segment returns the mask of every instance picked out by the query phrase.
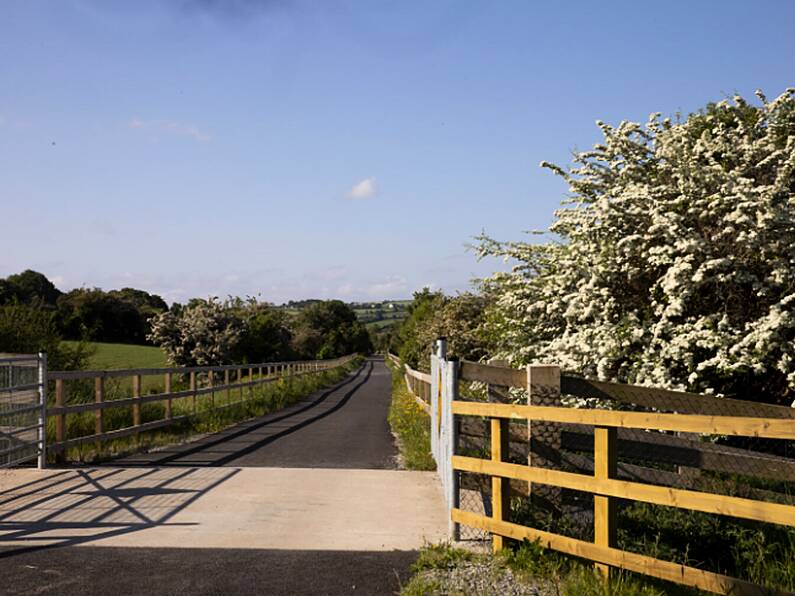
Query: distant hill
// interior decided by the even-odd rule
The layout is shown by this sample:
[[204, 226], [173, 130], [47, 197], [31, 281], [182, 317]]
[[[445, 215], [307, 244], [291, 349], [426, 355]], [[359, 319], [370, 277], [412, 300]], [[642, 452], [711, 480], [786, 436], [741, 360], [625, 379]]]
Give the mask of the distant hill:
[[[407, 317], [407, 308], [413, 302], [410, 300], [384, 300], [368, 302], [352, 302], [348, 303], [355, 313], [359, 321], [367, 326], [381, 330], [403, 320]], [[318, 299], [307, 299], [305, 300], [292, 300], [278, 307], [294, 314], [311, 305], [323, 301]]]

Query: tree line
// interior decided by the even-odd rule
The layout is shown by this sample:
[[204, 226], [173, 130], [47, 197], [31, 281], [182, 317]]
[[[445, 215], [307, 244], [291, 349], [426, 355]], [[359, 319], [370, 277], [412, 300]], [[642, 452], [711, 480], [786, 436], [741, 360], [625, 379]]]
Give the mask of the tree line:
[[[171, 363], [178, 366], [257, 362], [280, 360], [335, 358], [353, 352], [368, 353], [373, 349], [370, 335], [349, 306], [340, 301], [307, 301], [297, 314], [253, 299], [230, 298], [222, 302], [214, 298], [190, 300], [186, 305], [176, 303], [170, 306], [158, 295], [132, 288], [107, 291], [97, 288], [81, 288], [62, 293], [44, 274], [29, 270], [0, 279], [0, 352], [19, 353], [48, 352], [51, 368], [67, 370], [84, 367], [91, 353], [90, 342], [103, 342], [156, 345], [164, 349]], [[65, 344], [62, 340], [75, 340], [73, 344]]]

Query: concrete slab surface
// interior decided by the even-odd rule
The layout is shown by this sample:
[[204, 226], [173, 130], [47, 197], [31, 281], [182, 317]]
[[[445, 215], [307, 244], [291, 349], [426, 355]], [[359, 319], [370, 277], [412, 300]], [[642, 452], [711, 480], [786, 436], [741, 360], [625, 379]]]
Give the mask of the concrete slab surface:
[[0, 471], [0, 547], [11, 550], [54, 545], [86, 545], [110, 547], [227, 548], [293, 550], [374, 551], [415, 550], [425, 541], [443, 540], [447, 527], [443, 498], [435, 474], [405, 471], [287, 468], [100, 468], [38, 471], [21, 469]]

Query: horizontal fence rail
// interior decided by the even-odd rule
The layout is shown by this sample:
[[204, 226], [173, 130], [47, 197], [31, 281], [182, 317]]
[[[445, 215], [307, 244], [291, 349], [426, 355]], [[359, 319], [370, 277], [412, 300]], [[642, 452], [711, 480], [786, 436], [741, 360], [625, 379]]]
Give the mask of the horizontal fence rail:
[[[768, 500], [775, 493], [750, 487], [740, 496], [691, 489], [698, 484], [700, 470], [735, 473], [778, 481], [795, 481], [795, 459], [701, 440], [705, 435], [787, 441], [795, 440], [795, 410], [786, 407], [644, 387], [593, 381], [559, 374], [557, 366], [539, 365], [518, 369], [462, 361], [458, 365], [459, 381], [487, 384], [489, 401], [465, 401], [454, 391], [442, 397], [449, 400], [458, 436], [475, 440], [476, 451], [490, 455], [458, 454], [456, 445], [450, 458], [453, 471], [490, 479], [490, 504], [484, 513], [451, 507], [451, 521], [492, 534], [495, 551], [503, 546], [503, 538], [538, 540], [546, 547], [593, 561], [607, 575], [611, 566], [718, 593], [771, 594], [779, 593], [729, 576], [628, 551], [617, 548], [617, 504], [620, 499], [720, 515], [745, 520], [795, 527], [795, 505]], [[529, 495], [539, 491], [571, 490], [593, 495], [593, 542], [510, 522], [510, 493]], [[563, 407], [561, 395], [598, 399], [601, 408]], [[527, 404], [505, 403], [508, 393], [491, 393], [492, 387], [525, 389]], [[670, 466], [665, 470], [618, 461], [619, 450], [639, 460], [656, 461]], [[578, 468], [576, 472], [560, 469], [562, 451], [566, 450], [566, 466]], [[711, 479], [711, 487], [723, 485]], [[536, 441], [543, 449], [535, 451]]]
[[403, 371], [407, 389], [414, 397], [417, 402], [423, 409], [426, 413], [430, 414], [431, 388], [431, 375], [413, 369], [402, 361], [400, 358], [388, 352], [387, 356], [393, 364]]
[[[48, 450], [56, 453], [56, 458], [62, 460], [65, 449], [85, 444], [117, 439], [165, 427], [188, 420], [197, 414], [223, 410], [250, 401], [255, 387], [289, 378], [312, 374], [342, 366], [354, 359], [356, 354], [329, 360], [274, 362], [253, 364], [171, 368], [153, 368], [75, 371], [51, 371], [47, 376], [54, 385], [54, 404], [46, 407], [47, 416], [54, 419], [55, 441], [47, 445]], [[87, 412], [94, 412], [94, 433], [68, 438], [68, 416]], [[130, 409], [132, 425], [106, 431], [106, 412], [112, 409]], [[69, 404], [67, 383], [89, 383], [93, 400]], [[107, 400], [107, 381], [112, 380], [129, 381], [129, 396]], [[163, 419], [142, 422], [143, 405], [163, 402], [165, 407]], [[191, 398], [190, 412], [186, 414], [174, 415], [174, 402]], [[226, 392], [226, 404], [215, 404], [215, 395]], [[145, 381], [156, 383], [156, 390], [145, 394]], [[209, 403], [199, 410], [199, 396], [209, 396]], [[174, 390], [175, 379], [188, 388]], [[232, 391], [238, 392], [240, 398], [233, 401]]]

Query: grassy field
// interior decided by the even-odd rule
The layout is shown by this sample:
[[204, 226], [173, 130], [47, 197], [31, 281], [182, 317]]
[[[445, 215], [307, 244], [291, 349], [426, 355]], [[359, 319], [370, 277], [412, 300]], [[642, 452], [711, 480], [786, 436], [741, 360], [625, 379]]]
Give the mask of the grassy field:
[[[160, 348], [149, 346], [92, 342], [89, 345], [95, 350], [89, 361], [88, 369], [101, 370], [135, 368], [162, 368], [167, 366], [165, 354]], [[67, 346], [78, 343], [66, 341]]]

